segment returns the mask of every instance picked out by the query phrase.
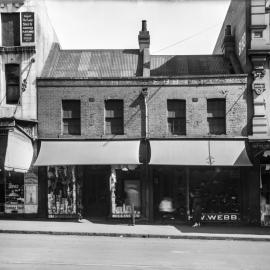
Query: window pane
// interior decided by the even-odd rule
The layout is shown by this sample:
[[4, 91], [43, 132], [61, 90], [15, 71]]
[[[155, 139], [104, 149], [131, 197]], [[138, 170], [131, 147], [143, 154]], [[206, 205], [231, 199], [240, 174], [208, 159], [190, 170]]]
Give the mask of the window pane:
[[121, 100], [106, 100], [105, 103], [106, 117], [114, 118], [119, 117], [123, 117], [123, 101]]
[[167, 103], [168, 117], [181, 117], [185, 118], [186, 116], [186, 104], [185, 100], [167, 100]]
[[207, 109], [208, 117], [225, 117], [225, 99], [211, 99], [207, 100]]
[[208, 118], [209, 132], [209, 134], [216, 134], [214, 135], [226, 134], [225, 122], [225, 118]]
[[19, 86], [7, 86], [6, 93], [6, 103], [9, 104], [18, 104], [20, 96], [20, 91]]
[[63, 134], [78, 135], [82, 134], [81, 133], [81, 129], [80, 108], [80, 100], [64, 100], [62, 101], [63, 115]]
[[177, 118], [168, 118], [168, 129], [171, 134], [181, 135], [185, 135], [186, 133], [186, 119], [184, 118], [181, 119]]
[[80, 123], [80, 119], [64, 119], [63, 122], [63, 134], [76, 135], [80, 135], [80, 129], [81, 131]]
[[20, 68], [18, 64], [6, 64], [5, 67], [6, 90], [6, 103], [9, 104], [16, 104], [19, 102], [20, 94]]
[[105, 115], [106, 119], [105, 120], [105, 133], [108, 134], [115, 134], [115, 135], [124, 133], [123, 122], [123, 100], [106, 100], [105, 103], [105, 111], [106, 109]]
[[2, 13], [1, 15], [2, 29], [2, 46], [20, 46], [20, 13]]
[[123, 122], [121, 118], [120, 119], [116, 118], [107, 118], [106, 121], [106, 131], [105, 129], [106, 134], [110, 134], [119, 135], [123, 134]]

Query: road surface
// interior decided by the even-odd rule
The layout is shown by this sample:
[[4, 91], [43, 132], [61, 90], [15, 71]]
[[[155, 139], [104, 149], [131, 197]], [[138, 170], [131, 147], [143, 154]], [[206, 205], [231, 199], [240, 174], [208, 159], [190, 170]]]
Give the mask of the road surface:
[[198, 270], [202, 269], [223, 270], [242, 270], [270, 270], [270, 242], [260, 242], [217, 240], [187, 240], [183, 239], [179, 240], [167, 239], [104, 237], [78, 236], [64, 236], [24, 234], [0, 234], [0, 270], [10, 269], [51, 270], [61, 269], [70, 270], [108, 270], [106, 269], [115, 270], [141, 270], [145, 269], [150, 270], [171, 269]]

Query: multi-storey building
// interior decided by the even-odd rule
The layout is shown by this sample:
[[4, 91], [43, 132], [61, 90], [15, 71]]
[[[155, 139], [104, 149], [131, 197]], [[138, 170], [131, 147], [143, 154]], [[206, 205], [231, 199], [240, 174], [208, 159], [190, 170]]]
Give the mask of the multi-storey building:
[[32, 161], [36, 154], [37, 122], [37, 102], [36, 79], [40, 74], [51, 47], [52, 42], [56, 42], [57, 39], [46, 13], [46, 9], [43, 1], [27, 0], [1, 0], [0, 3], [0, 115], [0, 215], [36, 215], [38, 212], [38, 183], [37, 170], [32, 167]]
[[270, 50], [270, 31], [269, 27], [270, 9], [270, 2], [267, 0], [232, 0], [229, 8], [221, 31], [213, 53], [221, 53], [223, 48], [222, 46], [223, 40], [223, 32], [225, 28], [231, 28], [232, 36], [229, 40], [226, 36], [226, 42], [234, 43], [232, 50], [239, 60], [242, 70], [249, 75], [248, 85], [247, 85], [250, 98], [249, 106], [252, 113], [252, 118], [249, 125], [248, 133], [253, 162], [260, 176], [255, 178], [254, 181], [260, 181], [257, 185], [258, 188], [253, 190], [254, 194], [259, 194], [260, 198], [260, 203], [261, 221], [261, 225], [270, 225], [270, 167], [269, 152], [270, 146], [269, 142], [270, 136], [270, 128], [269, 124], [270, 116], [270, 80], [269, 60]]
[[53, 218], [60, 217], [73, 217], [80, 212], [84, 215], [92, 217], [98, 216], [115, 218], [128, 217], [134, 207], [136, 216], [150, 220], [159, 219], [159, 203], [165, 197], [169, 197], [173, 200], [176, 220], [187, 221], [191, 213], [192, 194], [199, 190], [201, 195], [204, 221], [229, 222], [252, 222], [259, 220], [259, 196], [252, 191], [259, 188], [259, 174], [248, 158], [246, 147], [249, 125], [252, 113], [249, 107], [248, 76], [243, 73], [239, 62], [233, 51], [232, 35], [227, 29], [224, 44], [224, 53], [213, 55], [150, 55], [150, 36], [144, 20], [138, 37], [140, 49], [102, 50], [62, 50], [57, 43], [53, 46], [41, 76], [37, 79], [38, 91], [38, 132], [41, 145], [36, 165], [39, 166], [40, 192], [43, 199], [40, 206], [43, 215]]

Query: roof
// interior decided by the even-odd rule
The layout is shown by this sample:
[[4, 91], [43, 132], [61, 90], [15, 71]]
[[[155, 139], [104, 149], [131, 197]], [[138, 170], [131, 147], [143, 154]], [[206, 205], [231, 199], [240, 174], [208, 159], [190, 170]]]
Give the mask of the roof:
[[[100, 50], [60, 50], [58, 43], [52, 47], [41, 76], [43, 78], [85, 78], [120, 77], [136, 77], [142, 75], [142, 63], [139, 50], [137, 49]], [[151, 55], [151, 76], [170, 76], [193, 75], [207, 75], [230, 74], [234, 73], [230, 64], [222, 55]]]

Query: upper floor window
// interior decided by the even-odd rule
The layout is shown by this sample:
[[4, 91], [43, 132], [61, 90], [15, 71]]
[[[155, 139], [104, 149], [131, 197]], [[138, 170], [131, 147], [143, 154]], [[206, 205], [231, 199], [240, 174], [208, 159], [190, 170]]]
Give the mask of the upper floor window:
[[171, 134], [180, 135], [185, 135], [186, 133], [186, 101], [184, 100], [167, 100], [168, 119], [168, 130]]
[[208, 99], [207, 102], [207, 117], [209, 132], [207, 133], [218, 135], [222, 134], [226, 134], [226, 106], [225, 99]]
[[63, 128], [63, 134], [66, 135], [80, 135], [81, 133], [81, 129], [80, 104], [80, 100], [62, 100], [63, 120], [62, 118]]
[[2, 33], [2, 46], [20, 46], [20, 13], [1, 13]]
[[20, 99], [20, 66], [17, 64], [6, 64], [5, 67], [6, 88], [6, 104], [18, 104]]
[[123, 100], [106, 100], [105, 103], [105, 134], [110, 134], [119, 135], [124, 134], [123, 115]]

